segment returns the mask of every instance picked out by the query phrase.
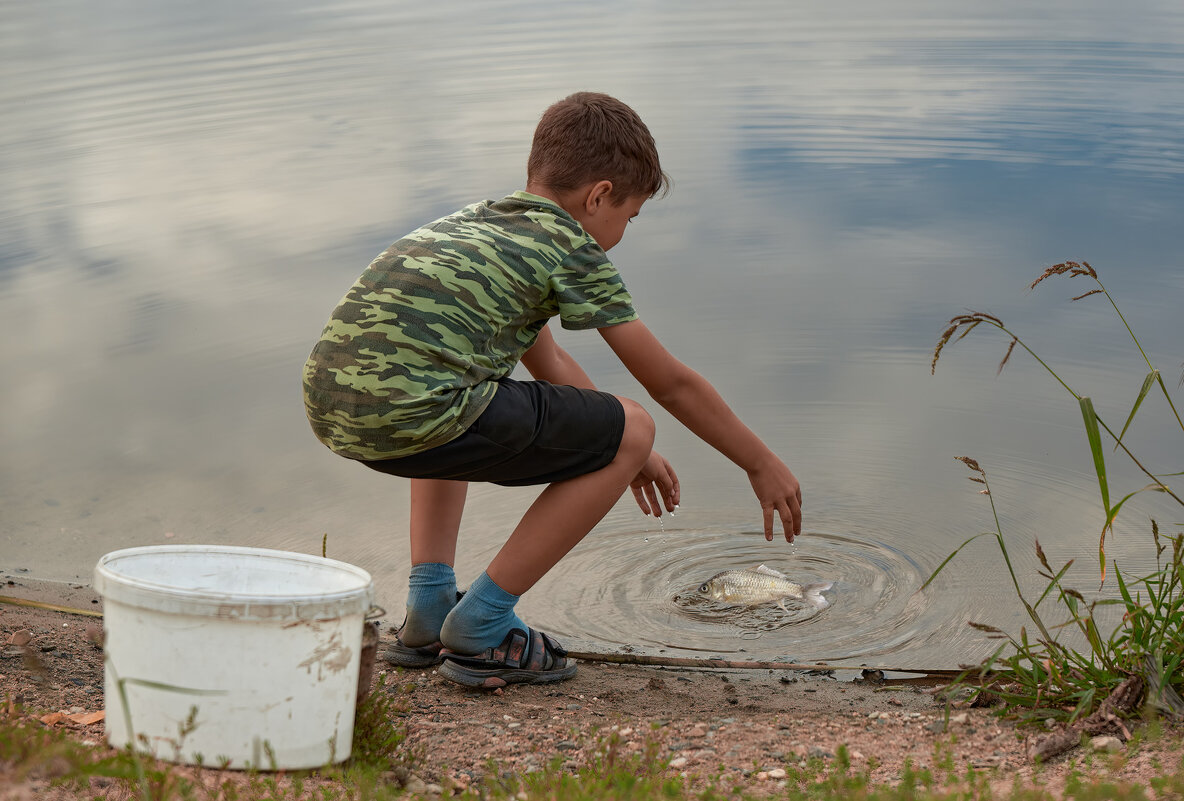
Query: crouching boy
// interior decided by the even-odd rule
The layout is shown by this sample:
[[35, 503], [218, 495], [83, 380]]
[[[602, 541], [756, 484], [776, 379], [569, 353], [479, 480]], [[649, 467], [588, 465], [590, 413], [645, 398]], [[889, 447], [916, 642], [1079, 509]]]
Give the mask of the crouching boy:
[[[596, 390], [589, 376], [555, 340], [546, 325], [556, 315], [565, 329], [595, 329], [655, 402], [745, 471], [762, 509], [765, 537], [772, 540], [776, 514], [788, 542], [801, 531], [801, 492], [795, 475], [739, 420], [705, 379], [673, 357], [640, 320], [618, 270], [606, 257], [646, 201], [667, 187], [653, 138], [633, 109], [605, 94], [580, 92], [549, 107], [538, 124], [530, 153], [525, 191], [469, 206], [407, 234], [373, 261], [336, 308], [304, 367], [304, 399], [313, 431], [332, 451], [377, 471], [410, 479], [410, 572], [406, 618], [385, 658], [392, 664], [415, 668], [440, 664], [439, 674], [467, 686], [496, 687], [512, 682], [548, 682], [569, 678], [577, 669], [555, 639], [526, 625], [515, 613], [515, 602], [597, 524], [629, 487], [643, 512], [657, 516], [678, 506], [680, 493], [676, 472], [653, 447], [655, 424], [639, 402]], [[461, 594], [452, 566], [469, 481], [513, 486], [546, 485], [485, 570]], [[520, 362], [535, 380], [521, 382], [509, 376]]]

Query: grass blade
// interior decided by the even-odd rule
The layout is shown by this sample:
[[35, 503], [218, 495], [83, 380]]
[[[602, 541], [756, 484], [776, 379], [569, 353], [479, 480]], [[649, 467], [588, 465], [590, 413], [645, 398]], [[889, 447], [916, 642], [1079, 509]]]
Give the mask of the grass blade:
[[1159, 370], [1153, 369], [1147, 374], [1141, 389], [1128, 417], [1115, 443], [1114, 450], [1117, 450], [1122, 439], [1134, 418], [1139, 408], [1155, 382], [1159, 374]]
[[1081, 397], [1080, 404], [1086, 429], [1107, 521], [1103, 528], [1099, 546], [1099, 559], [1101, 575], [1104, 581], [1106, 569], [1104, 543], [1106, 531], [1110, 528], [1110, 513], [1109, 490], [1106, 475], [1105, 463], [1097, 417], [1091, 399], [1087, 397]]
[[941, 563], [926, 580], [922, 586], [917, 590], [919, 592], [925, 589], [937, 576], [946, 565], [965, 547], [978, 538], [985, 536], [996, 536], [995, 532], [982, 532], [971, 537], [965, 541], [956, 549], [944, 559]]
[[126, 678], [121, 680], [124, 684], [141, 686], [153, 689], [183, 694], [204, 696], [223, 695], [229, 694], [227, 690], [208, 690], [176, 686], [171, 684], [150, 680], [134, 678]]
[[1138, 494], [1148, 491], [1156, 491], [1163, 492], [1162, 485], [1158, 484], [1150, 484], [1144, 487], [1127, 494], [1111, 508], [1107, 516], [1106, 523], [1103, 530], [1103, 535], [1106, 529], [1112, 529], [1113, 523], [1126, 501]]
[[1069, 560], [1060, 570], [1055, 576], [1051, 576], [1049, 583], [1033, 606], [1038, 606], [1049, 594], [1055, 588], [1059, 587], [1060, 581], [1073, 563], [1075, 560]]

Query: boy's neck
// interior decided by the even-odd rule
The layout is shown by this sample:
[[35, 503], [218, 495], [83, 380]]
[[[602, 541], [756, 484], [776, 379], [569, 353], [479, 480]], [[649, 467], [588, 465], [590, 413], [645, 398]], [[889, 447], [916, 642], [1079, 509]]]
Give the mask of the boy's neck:
[[581, 204], [576, 197], [579, 190], [561, 193], [534, 182], [528, 182], [525, 188], [526, 192], [549, 200], [557, 205], [570, 215], [576, 217]]

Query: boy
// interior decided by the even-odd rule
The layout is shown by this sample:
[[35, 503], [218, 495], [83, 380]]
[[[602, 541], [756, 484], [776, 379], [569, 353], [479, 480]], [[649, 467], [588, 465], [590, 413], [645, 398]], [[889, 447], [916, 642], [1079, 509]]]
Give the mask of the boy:
[[[314, 432], [331, 450], [381, 472], [410, 478], [411, 571], [405, 620], [385, 659], [406, 668], [439, 665], [439, 674], [469, 687], [498, 687], [510, 682], [547, 682], [569, 678], [577, 669], [554, 639], [525, 625], [513, 612], [517, 600], [600, 521], [629, 486], [643, 512], [657, 516], [679, 505], [679, 482], [669, 463], [653, 449], [654, 422], [637, 402], [596, 391], [592, 381], [546, 328], [549, 317], [558, 316], [566, 329], [596, 329], [652, 398], [700, 437], [745, 470], [763, 511], [765, 538], [772, 541], [775, 510], [790, 543], [801, 528], [801, 488], [790, 470], [737, 418], [707, 381], [671, 356], [639, 319], [619, 274], [606, 255], [647, 200], [668, 186], [649, 130], [631, 108], [605, 94], [579, 92], [549, 107], [535, 131], [525, 189], [498, 201], [481, 202], [416, 230], [390, 247], [369, 266], [334, 312], [303, 370], [306, 409]], [[453, 566], [462, 511], [470, 480], [513, 486], [547, 484], [488, 567], [463, 594], [457, 592]], [[515, 381], [508, 376], [520, 360], [534, 381]]]

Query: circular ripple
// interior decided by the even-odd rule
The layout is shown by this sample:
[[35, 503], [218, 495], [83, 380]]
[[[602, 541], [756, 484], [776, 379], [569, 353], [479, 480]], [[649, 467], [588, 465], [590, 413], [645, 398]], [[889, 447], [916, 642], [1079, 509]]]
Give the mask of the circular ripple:
[[[916, 650], [937, 640], [947, 647], [954, 632], [966, 629], [963, 600], [944, 593], [938, 603], [935, 586], [919, 591], [927, 574], [910, 556], [882, 542], [835, 533], [810, 532], [806, 544], [772, 555], [760, 532], [721, 535], [719, 531], [668, 528], [660, 534], [605, 533], [578, 548], [529, 594], [523, 616], [533, 615], [563, 635], [595, 650], [615, 650], [624, 646], [645, 651], [692, 651], [723, 655], [743, 653], [749, 659], [835, 662], [871, 658], [879, 665], [887, 655]], [[748, 607], [723, 604], [696, 592], [700, 585], [721, 570], [751, 568], [763, 562], [799, 583], [831, 581], [834, 587], [825, 593], [832, 605], [823, 611], [799, 602], [787, 601], [788, 613], [774, 603]], [[565, 604], [540, 606], [536, 599], [560, 596]]]

